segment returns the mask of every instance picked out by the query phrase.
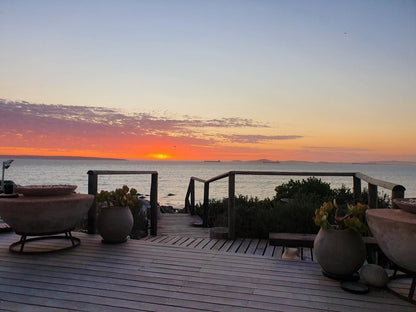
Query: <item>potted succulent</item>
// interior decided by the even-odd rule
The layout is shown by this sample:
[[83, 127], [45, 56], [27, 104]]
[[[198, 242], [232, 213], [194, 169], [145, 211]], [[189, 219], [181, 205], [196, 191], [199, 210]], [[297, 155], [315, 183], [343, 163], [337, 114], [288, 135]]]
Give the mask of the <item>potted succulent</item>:
[[105, 243], [118, 243], [125, 242], [132, 229], [134, 221], [130, 208], [138, 203], [137, 190], [124, 185], [124, 186], [113, 191], [102, 191], [96, 195], [95, 199], [97, 203], [103, 203], [99, 206], [99, 210], [97, 218], [97, 228]]
[[356, 273], [365, 261], [366, 253], [365, 245], [361, 236], [367, 229], [363, 221], [368, 206], [363, 204], [352, 205], [348, 205], [348, 212], [343, 216], [339, 216], [339, 208], [335, 200], [332, 202], [325, 202], [320, 208], [316, 210], [314, 220], [315, 224], [321, 227], [314, 241], [314, 248], [317, 261], [321, 266], [325, 275], [339, 279], [346, 279]]

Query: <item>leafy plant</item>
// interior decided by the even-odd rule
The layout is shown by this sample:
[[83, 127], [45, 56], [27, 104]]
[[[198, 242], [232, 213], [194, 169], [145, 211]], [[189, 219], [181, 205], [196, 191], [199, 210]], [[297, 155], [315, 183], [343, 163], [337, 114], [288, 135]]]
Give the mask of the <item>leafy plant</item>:
[[369, 207], [366, 205], [359, 203], [356, 205], [348, 205], [348, 213], [343, 216], [338, 216], [339, 208], [335, 200], [323, 203], [321, 207], [315, 211], [315, 215], [314, 220], [315, 224], [326, 230], [330, 228], [331, 229], [340, 229], [340, 230], [348, 228], [362, 234], [368, 230], [366, 226], [363, 221], [364, 216], [366, 211]]
[[130, 207], [135, 206], [138, 202], [137, 191], [134, 187], [130, 189], [126, 184], [122, 188], [118, 188], [114, 191], [107, 191], [103, 190], [95, 196], [96, 202], [101, 203], [105, 203], [109, 207], [123, 207], [127, 206]]

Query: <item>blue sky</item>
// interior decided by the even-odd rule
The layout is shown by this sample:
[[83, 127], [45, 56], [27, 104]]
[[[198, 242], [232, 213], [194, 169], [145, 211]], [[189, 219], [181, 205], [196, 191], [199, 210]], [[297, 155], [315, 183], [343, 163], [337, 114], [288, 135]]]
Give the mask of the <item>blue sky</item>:
[[[120, 110], [126, 114], [143, 112], [168, 118], [248, 118], [269, 126], [261, 129], [237, 128], [223, 130], [222, 135], [291, 136], [303, 139], [268, 142], [264, 149], [272, 149], [277, 158], [280, 150], [286, 151], [285, 157], [335, 159], [334, 151], [369, 149], [369, 155], [357, 154], [357, 158], [362, 157], [416, 159], [416, 149], [409, 146], [416, 129], [412, 118], [416, 112], [416, 1], [83, 1], [17, 1], [1, 0], [0, 8], [0, 98], [10, 101], [26, 101], [34, 104], [59, 104], [71, 106], [103, 107]], [[390, 147], [384, 146], [396, 138], [401, 140]], [[206, 129], [208, 136], [219, 131], [212, 128]], [[370, 132], [370, 138], [361, 138]]]

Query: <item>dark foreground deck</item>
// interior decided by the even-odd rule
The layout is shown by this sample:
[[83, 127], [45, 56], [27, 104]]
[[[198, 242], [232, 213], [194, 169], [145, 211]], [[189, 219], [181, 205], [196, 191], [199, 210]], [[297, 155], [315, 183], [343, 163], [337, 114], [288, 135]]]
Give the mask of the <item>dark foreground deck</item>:
[[[8, 252], [8, 245], [20, 238], [12, 233], [0, 235], [0, 311], [146, 311], [330, 311], [415, 311], [415, 306], [394, 296], [386, 290], [373, 290], [365, 295], [356, 295], [343, 291], [337, 282], [324, 277], [316, 263], [298, 261], [292, 262], [264, 256], [225, 253], [204, 249], [196, 249], [177, 246], [155, 244], [148, 240], [130, 240], [123, 244], [113, 245], [102, 244], [99, 236], [79, 233], [73, 234], [81, 239], [81, 245], [74, 249], [53, 253], [37, 255], [21, 255]], [[55, 242], [45, 243], [47, 247]]]

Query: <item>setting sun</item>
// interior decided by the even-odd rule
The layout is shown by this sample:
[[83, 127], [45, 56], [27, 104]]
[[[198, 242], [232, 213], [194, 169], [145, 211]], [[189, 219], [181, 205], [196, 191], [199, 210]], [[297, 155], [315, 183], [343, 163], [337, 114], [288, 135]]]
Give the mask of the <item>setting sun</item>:
[[158, 154], [151, 154], [147, 155], [148, 158], [155, 159], [164, 160], [169, 159], [172, 157], [169, 155], [160, 153]]

